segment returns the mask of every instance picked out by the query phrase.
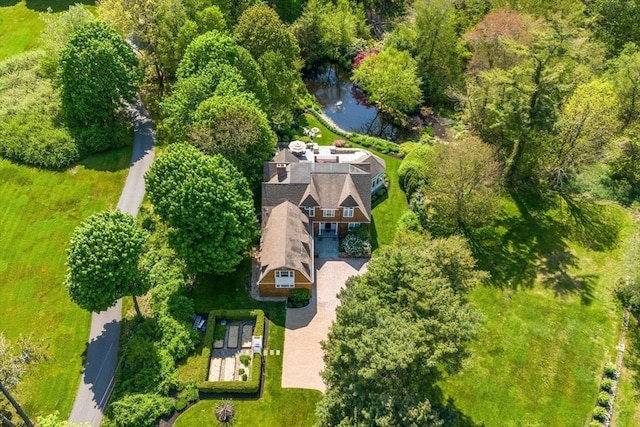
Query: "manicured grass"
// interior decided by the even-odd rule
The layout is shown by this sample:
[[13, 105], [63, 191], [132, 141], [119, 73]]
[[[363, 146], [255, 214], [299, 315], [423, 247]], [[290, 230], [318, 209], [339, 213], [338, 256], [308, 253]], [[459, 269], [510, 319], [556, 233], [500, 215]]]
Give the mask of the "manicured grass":
[[[396, 224], [400, 218], [407, 209], [407, 202], [406, 197], [399, 184], [398, 171], [401, 161], [399, 158], [380, 153], [347, 140], [352, 147], [362, 148], [371, 151], [384, 160], [386, 164], [386, 169], [389, 179], [389, 184], [387, 196], [373, 208], [372, 213], [373, 221], [371, 229], [372, 231], [372, 241], [374, 249], [379, 246], [392, 243], [395, 235]], [[345, 140], [345, 138], [330, 131], [311, 114], [306, 114], [303, 116], [307, 123], [303, 126], [310, 128], [316, 127], [320, 129], [321, 138], [314, 138], [314, 141], [320, 145], [331, 145], [335, 140], [340, 139]]]
[[31, 333], [36, 341], [40, 342], [47, 359], [31, 368], [15, 394], [28, 413], [32, 415], [50, 413], [58, 409], [64, 418], [70, 412], [78, 386], [89, 331], [90, 315], [71, 302], [63, 285], [65, 270], [65, 252], [71, 232], [85, 218], [98, 210], [115, 208], [127, 174], [131, 151], [128, 147], [108, 153], [94, 156], [64, 172], [44, 171], [14, 164], [0, 158], [0, 274], [0, 292], [2, 303], [0, 329], [9, 340], [15, 340], [20, 334], [27, 335]]
[[611, 425], [621, 427], [634, 427], [640, 425], [640, 328], [636, 318], [632, 315], [629, 322], [629, 328], [627, 333], [625, 350], [622, 373], [619, 379], [615, 402], [613, 420]]
[[[506, 201], [505, 214], [492, 237], [488, 234], [481, 241], [476, 235], [475, 248], [482, 264], [493, 273], [494, 281], [472, 292], [469, 299], [484, 315], [484, 329], [470, 347], [471, 358], [466, 361], [462, 370], [440, 382], [445, 398], [450, 398], [458, 410], [476, 423], [491, 426], [549, 425], [582, 426], [588, 422], [597, 397], [599, 380], [604, 364], [615, 359], [615, 346], [619, 337], [621, 312], [613, 300], [611, 290], [617, 278], [624, 272], [623, 255], [633, 233], [633, 224], [624, 210], [614, 206], [597, 209], [601, 223], [593, 223], [589, 236], [583, 236], [565, 216], [567, 206], [562, 204], [536, 212]], [[587, 249], [575, 241], [579, 238], [592, 237], [590, 245], [599, 251]], [[607, 228], [609, 236], [597, 241], [600, 227]], [[615, 236], [619, 236], [619, 244], [614, 244]]]
[[[240, 309], [259, 308], [265, 311], [268, 321], [268, 342], [266, 348], [281, 351], [281, 356], [266, 356], [266, 379], [263, 396], [259, 399], [246, 399], [236, 398], [232, 400], [236, 410], [236, 418], [234, 423], [235, 427], [254, 426], [312, 426], [315, 422], [315, 406], [322, 396], [319, 391], [304, 389], [282, 389], [281, 382], [284, 342], [285, 306], [284, 302], [261, 302], [253, 300], [245, 288], [252, 264], [247, 260], [242, 263], [234, 274], [227, 276], [200, 276], [193, 294], [197, 312], [207, 312], [214, 309]], [[219, 400], [202, 400], [179, 417], [176, 423], [176, 427], [216, 425], [214, 412]], [[206, 360], [196, 360], [201, 352], [197, 351], [185, 364], [178, 367], [178, 378], [183, 381], [196, 372], [195, 363], [206, 363]]]
[[79, 2], [88, 5], [93, 5], [94, 1], [88, 0], [0, 0], [0, 60], [4, 59], [12, 55], [36, 48], [39, 46], [38, 38], [44, 27], [44, 23], [39, 19], [39, 13], [44, 13], [50, 7], [54, 13], [67, 10], [69, 6]]

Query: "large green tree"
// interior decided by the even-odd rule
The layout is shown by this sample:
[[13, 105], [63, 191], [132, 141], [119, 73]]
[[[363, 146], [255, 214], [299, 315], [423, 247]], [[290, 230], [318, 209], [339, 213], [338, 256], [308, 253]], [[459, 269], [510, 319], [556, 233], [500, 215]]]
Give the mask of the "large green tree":
[[416, 63], [406, 51], [400, 51], [394, 48], [386, 48], [378, 54], [367, 56], [353, 72], [353, 80], [369, 94], [370, 101], [377, 103], [383, 111], [398, 116], [411, 112], [422, 101], [422, 93], [420, 87], [420, 78], [418, 77]]
[[408, 51], [416, 61], [418, 74], [421, 78], [421, 86], [426, 102], [432, 105], [441, 105], [447, 102], [448, 98], [447, 92], [454, 88], [462, 86], [463, 69], [457, 31], [457, 22], [456, 11], [452, 1], [445, 0], [416, 0], [413, 5], [413, 13], [408, 15], [407, 19], [396, 27], [385, 39], [385, 46]]
[[230, 161], [247, 179], [252, 186], [257, 186], [262, 178], [262, 169], [264, 162], [269, 160], [275, 153], [276, 135], [270, 128], [266, 115], [256, 105], [255, 101], [245, 96], [237, 95], [229, 96], [213, 96], [199, 105], [194, 117], [194, 122], [190, 132], [190, 141], [203, 152], [210, 155], [215, 154], [220, 154]]
[[139, 227], [134, 217], [119, 211], [104, 211], [92, 215], [74, 230], [67, 251], [67, 271], [65, 285], [72, 300], [82, 308], [94, 312], [103, 311], [110, 307], [120, 298], [132, 295], [138, 318], [142, 317], [135, 297], [144, 294], [147, 290], [147, 283], [141, 275], [138, 267], [139, 259], [147, 238], [147, 233]]
[[493, 148], [474, 137], [467, 137], [447, 144], [436, 144], [427, 158], [424, 159], [424, 184], [418, 191], [418, 197], [411, 203], [425, 227], [437, 234], [445, 235], [457, 232], [466, 232], [473, 228], [486, 224], [495, 212], [498, 203], [500, 180], [500, 167], [494, 156]]
[[[515, 35], [505, 29], [495, 40], [500, 46], [493, 51], [502, 51], [510, 53], [510, 60], [492, 68], [467, 76], [467, 96], [463, 97], [466, 119], [483, 140], [498, 147], [505, 165], [504, 174], [510, 184], [526, 181], [533, 182], [543, 178], [544, 167], [541, 162], [545, 148], [553, 141], [546, 136], [553, 130], [560, 113], [562, 104], [571, 94], [578, 85], [592, 79], [593, 70], [601, 66], [601, 50], [588, 42], [588, 34], [575, 23], [578, 19], [572, 15], [566, 17], [555, 15], [547, 21], [535, 21], [527, 34]], [[473, 54], [484, 55], [487, 50], [475, 50]], [[472, 63], [488, 63], [481, 59], [472, 59]], [[530, 18], [523, 18], [523, 22], [531, 22]]]
[[246, 180], [230, 162], [220, 155], [207, 156], [191, 145], [185, 144], [172, 144], [155, 162], [146, 175], [147, 190], [155, 211], [171, 228], [169, 239], [176, 251], [187, 263], [192, 272], [228, 273], [233, 271], [242, 258], [255, 233], [255, 216], [251, 192]]
[[296, 96], [301, 86], [300, 71], [302, 64], [298, 42], [290, 30], [280, 19], [276, 12], [270, 7], [265, 4], [256, 4], [245, 11], [240, 17], [234, 31], [235, 36], [239, 44], [247, 49], [260, 66], [267, 85], [268, 101], [265, 106], [265, 110], [276, 128], [285, 128], [292, 122]]
[[108, 148], [113, 144], [112, 135], [109, 131], [115, 126], [119, 112], [124, 108], [125, 102], [134, 102], [139, 78], [138, 61], [130, 46], [112, 29], [102, 22], [96, 21], [82, 26], [69, 40], [61, 53], [58, 74], [62, 85], [61, 95], [63, 110], [70, 124], [80, 130], [95, 129], [98, 137], [87, 137], [85, 144], [90, 151], [99, 151]]
[[604, 78], [611, 83], [618, 96], [621, 106], [622, 119], [625, 127], [628, 126], [640, 116], [640, 50], [636, 44], [629, 43], [618, 56], [610, 61]]
[[323, 346], [325, 353], [325, 369], [321, 374], [327, 385], [327, 390], [317, 409], [320, 425], [335, 426], [409, 426], [442, 425], [440, 409], [430, 392], [441, 370], [455, 371], [466, 354], [465, 345], [476, 333], [479, 319], [466, 301], [466, 292], [481, 281], [485, 275], [474, 270], [474, 261], [463, 239], [455, 238], [448, 242], [427, 239], [421, 236], [407, 234], [402, 237], [402, 244], [386, 247], [370, 262], [367, 273], [349, 279], [346, 286], [339, 294], [340, 304], [336, 311], [336, 319]]
[[232, 95], [244, 92], [255, 97], [261, 109], [268, 104], [267, 87], [259, 66], [248, 51], [237, 44], [232, 37], [212, 30], [196, 38], [187, 48], [178, 68], [177, 74], [178, 79], [171, 95], [163, 101], [162, 108], [165, 115], [163, 127], [172, 142], [185, 141], [189, 130], [193, 123], [194, 115], [200, 103], [214, 95]]
[[305, 5], [303, 14], [295, 22], [292, 29], [299, 43], [302, 57], [305, 61], [307, 67], [311, 67], [318, 60], [328, 59], [341, 62], [346, 66], [350, 61], [352, 56], [364, 47], [363, 39], [368, 37], [364, 11], [361, 6], [357, 6], [347, 0], [338, 0], [334, 2], [322, 0], [309, 0]]
[[621, 127], [619, 118], [620, 105], [613, 86], [607, 82], [596, 80], [579, 86], [565, 104], [556, 125], [554, 143], [548, 146], [545, 164], [552, 186], [557, 189], [562, 189], [581, 166], [594, 163], [603, 158]]

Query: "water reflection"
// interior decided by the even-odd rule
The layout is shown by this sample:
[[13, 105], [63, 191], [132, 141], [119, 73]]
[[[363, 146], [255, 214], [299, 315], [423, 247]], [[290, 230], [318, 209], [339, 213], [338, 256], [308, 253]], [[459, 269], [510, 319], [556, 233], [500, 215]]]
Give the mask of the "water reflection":
[[306, 76], [304, 80], [309, 92], [315, 95], [325, 114], [344, 130], [357, 132], [395, 140], [404, 140], [407, 136], [403, 129], [395, 125], [374, 106], [368, 103], [366, 94], [349, 80], [348, 73], [333, 64], [327, 64], [319, 67], [310, 74]]

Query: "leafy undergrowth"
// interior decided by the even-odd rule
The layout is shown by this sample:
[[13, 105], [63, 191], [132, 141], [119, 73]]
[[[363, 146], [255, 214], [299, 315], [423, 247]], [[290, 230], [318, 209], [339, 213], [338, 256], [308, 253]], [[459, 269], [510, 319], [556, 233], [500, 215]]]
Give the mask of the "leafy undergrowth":
[[611, 289], [624, 271], [623, 255], [632, 235], [633, 225], [626, 212], [619, 207], [598, 205], [591, 202], [555, 199], [543, 201], [514, 196], [505, 202], [505, 213], [496, 228], [470, 237], [481, 267], [492, 273], [492, 282], [474, 291], [469, 298], [484, 315], [484, 329], [470, 348], [471, 356], [461, 371], [441, 381], [440, 386], [446, 396], [474, 423], [492, 426], [543, 425], [583, 426], [588, 422], [598, 394], [598, 384], [604, 363], [615, 360], [615, 346], [619, 337], [621, 312], [613, 300]]
[[2, 301], [1, 329], [9, 340], [14, 340], [21, 334], [32, 334], [36, 342], [41, 341], [47, 360], [35, 365], [18, 388], [17, 397], [29, 415], [47, 414], [57, 410], [64, 416], [70, 412], [77, 391], [89, 330], [90, 314], [71, 303], [63, 284], [65, 269], [65, 252], [72, 230], [83, 220], [96, 211], [115, 208], [127, 173], [131, 152], [129, 147], [108, 153], [94, 156], [64, 172], [43, 171], [18, 165], [0, 158], [0, 274], [0, 293]]
[[[263, 309], [269, 321], [267, 349], [280, 350], [280, 356], [266, 356], [264, 395], [259, 399], [248, 399], [236, 398], [231, 401], [236, 409], [235, 427], [254, 426], [312, 426], [315, 422], [315, 406], [322, 396], [321, 392], [315, 390], [282, 388], [281, 383], [284, 340], [285, 308], [284, 302], [261, 302], [253, 300], [247, 292], [246, 285], [251, 268], [251, 260], [245, 260], [233, 274], [225, 276], [200, 276], [193, 292], [193, 298], [196, 304], [196, 312], [208, 312], [214, 309], [243, 309], [258, 308]], [[176, 427], [216, 425], [215, 410], [220, 400], [202, 400], [182, 414], [175, 423]], [[199, 357], [201, 353], [198, 348], [194, 355], [178, 368], [178, 377], [181, 381], [188, 380], [198, 371], [198, 365], [208, 362]]]

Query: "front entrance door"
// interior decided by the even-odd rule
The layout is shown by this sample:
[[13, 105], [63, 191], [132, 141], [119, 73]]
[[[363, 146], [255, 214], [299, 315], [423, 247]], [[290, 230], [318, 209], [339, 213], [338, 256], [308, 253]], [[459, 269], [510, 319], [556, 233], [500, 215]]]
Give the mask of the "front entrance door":
[[319, 231], [320, 235], [324, 236], [331, 235], [337, 235], [337, 223], [333, 222], [321, 222], [320, 224]]

